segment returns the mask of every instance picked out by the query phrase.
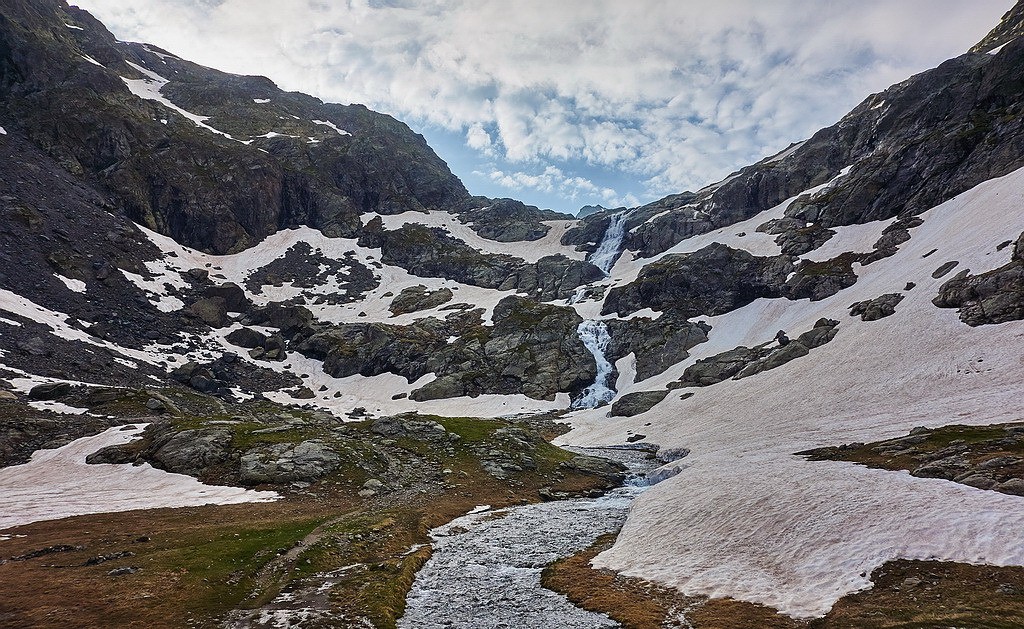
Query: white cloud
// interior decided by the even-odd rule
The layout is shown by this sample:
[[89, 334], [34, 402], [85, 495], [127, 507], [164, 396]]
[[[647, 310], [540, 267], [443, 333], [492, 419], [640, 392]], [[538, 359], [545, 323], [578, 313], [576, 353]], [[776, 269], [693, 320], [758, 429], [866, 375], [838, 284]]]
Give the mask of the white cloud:
[[874, 0], [810, 3], [799, 0], [725, 0], [711, 4], [694, 0], [596, 0], [556, 3], [545, 0], [350, 0], [346, 2], [251, 0], [138, 0], [80, 0], [122, 38], [150, 41], [200, 63], [235, 72], [266, 74], [287, 89], [305, 90], [330, 101], [361, 102], [409, 121], [435, 124], [466, 135], [466, 144], [484, 155], [532, 167], [506, 176], [542, 186], [550, 175], [542, 166], [576, 160], [643, 178], [652, 194], [696, 188], [830, 124], [867, 95], [963, 51], [992, 27], [1013, 0]]
[[549, 165], [539, 172], [531, 173], [522, 171], [506, 172], [494, 169], [487, 176], [497, 184], [513, 192], [525, 189], [531, 189], [550, 194], [556, 194], [568, 200], [575, 201], [581, 198], [599, 197], [603, 204], [612, 207], [639, 205], [639, 201], [635, 196], [629, 193], [622, 195], [612, 188], [600, 186], [586, 178], [578, 176], [568, 176], [558, 167]]

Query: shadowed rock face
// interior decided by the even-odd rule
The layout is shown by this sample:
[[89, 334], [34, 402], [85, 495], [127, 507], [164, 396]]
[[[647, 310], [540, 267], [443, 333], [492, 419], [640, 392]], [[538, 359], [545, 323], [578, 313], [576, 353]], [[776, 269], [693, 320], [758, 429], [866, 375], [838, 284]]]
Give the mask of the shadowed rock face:
[[[282, 92], [266, 78], [230, 75], [194, 64], [145, 45], [119, 42], [87, 13], [53, 0], [6, 3], [0, 10], [0, 100], [5, 119], [74, 174], [81, 175], [104, 190], [129, 217], [183, 243], [215, 253], [241, 250], [283, 227], [306, 224], [332, 235], [356, 236], [360, 212], [391, 213], [428, 208], [458, 207], [469, 199], [464, 187], [420, 137], [399, 121], [361, 106], [327, 105], [308, 95]], [[131, 63], [170, 80], [159, 93], [180, 108], [209, 118], [203, 123], [224, 134], [200, 127], [181, 115], [130, 93], [121, 77], [145, 80], [148, 76]], [[65, 22], [80, 26], [83, 30], [68, 29]], [[350, 133], [342, 135], [324, 122]]]

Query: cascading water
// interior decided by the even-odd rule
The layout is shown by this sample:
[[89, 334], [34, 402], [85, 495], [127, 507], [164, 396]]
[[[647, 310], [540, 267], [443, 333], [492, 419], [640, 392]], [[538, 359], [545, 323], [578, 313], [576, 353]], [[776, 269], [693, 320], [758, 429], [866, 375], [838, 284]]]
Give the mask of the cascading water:
[[[606, 323], [589, 319], [578, 326], [577, 331], [580, 339], [594, 357], [597, 368], [597, 374], [594, 383], [585, 389], [582, 396], [571, 405], [573, 409], [595, 408], [612, 400], [616, 392], [607, 385], [614, 367], [604, 355], [611, 340]], [[624, 212], [612, 216], [600, 243], [589, 260], [607, 276], [619, 255], [625, 231], [626, 213]], [[586, 287], [580, 287], [568, 301], [569, 304], [578, 303], [585, 294]]]
[[615, 391], [607, 385], [613, 370], [612, 363], [604, 356], [611, 339], [607, 326], [604, 322], [591, 320], [581, 322], [577, 329], [579, 337], [585, 346], [595, 358], [597, 373], [594, 383], [585, 389], [582, 396], [571, 405], [575, 409], [596, 408], [602, 404], [610, 402], [615, 396]]
[[612, 216], [602, 239], [597, 248], [590, 258], [590, 262], [596, 266], [607, 276], [618, 257], [624, 236], [626, 221], [626, 212]]

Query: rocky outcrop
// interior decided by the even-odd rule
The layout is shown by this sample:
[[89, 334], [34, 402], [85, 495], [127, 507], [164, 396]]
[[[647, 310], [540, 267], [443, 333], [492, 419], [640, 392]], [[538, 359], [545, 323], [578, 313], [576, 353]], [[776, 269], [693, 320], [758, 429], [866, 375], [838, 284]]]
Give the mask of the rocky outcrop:
[[489, 393], [506, 394], [521, 393], [534, 398], [552, 400], [557, 392], [576, 394], [592, 383], [596, 374], [596, 365], [593, 357], [577, 336], [576, 330], [582, 320], [573, 309], [538, 303], [521, 297], [507, 297], [494, 307], [492, 327], [480, 327], [463, 334], [458, 340], [432, 355], [428, 361], [425, 373], [434, 372], [438, 378], [410, 394], [413, 400], [422, 400]]
[[396, 230], [384, 230], [380, 219], [375, 219], [368, 223], [359, 241], [363, 247], [380, 247], [383, 261], [405, 269], [421, 277], [440, 277], [480, 287], [521, 292], [541, 300], [563, 299], [573, 294], [575, 287], [603, 278], [601, 271], [589, 262], [573, 260], [561, 255], [547, 256], [532, 264], [508, 255], [485, 254], [452, 237], [442, 229], [413, 224], [408, 224]]
[[757, 257], [745, 251], [715, 243], [692, 253], [670, 255], [643, 268], [633, 283], [610, 290], [602, 309], [603, 314], [616, 313], [623, 316], [644, 308], [674, 312], [684, 319], [702, 315], [713, 316], [728, 312], [762, 297], [781, 297], [786, 278], [794, 269], [787, 256]]
[[640, 381], [661, 373], [667, 368], [684, 360], [689, 356], [689, 350], [701, 343], [706, 342], [711, 328], [704, 322], [691, 322], [672, 313], [666, 313], [656, 319], [637, 317], [626, 320], [611, 320], [607, 322], [611, 337], [607, 354], [612, 363], [632, 353], [636, 362], [636, 380]]
[[421, 285], [404, 288], [392, 301], [389, 308], [393, 316], [435, 308], [449, 302], [453, 299], [453, 292], [447, 288], [443, 288], [432, 291]]
[[1024, 233], [1016, 241], [1011, 260], [1008, 264], [989, 272], [978, 275], [971, 275], [968, 270], [963, 271], [942, 285], [933, 303], [940, 308], [958, 308], [960, 319], [965, 323], [972, 326], [1003, 323], [1009, 321], [1024, 319]]
[[790, 340], [783, 334], [779, 334], [777, 343], [768, 343], [751, 348], [741, 346], [707, 358], [699, 360], [685, 370], [679, 380], [670, 384], [669, 389], [710, 386], [731, 378], [737, 380], [779, 367], [790, 361], [808, 355], [810, 351], [831, 341], [838, 331], [838, 322], [830, 319], [819, 319], [811, 330], [803, 333], [796, 340]]
[[247, 450], [240, 458], [240, 482], [245, 485], [274, 484], [283, 484], [295, 482], [313, 482], [336, 470], [341, 464], [341, 458], [338, 453], [319, 440], [309, 440], [296, 443], [284, 443], [265, 445]]
[[891, 315], [895, 313], [895, 307], [903, 300], [904, 296], [900, 293], [888, 293], [872, 299], [856, 303], [851, 306], [850, 316], [860, 316], [863, 321], [874, 321]]
[[467, 209], [463, 209], [458, 212], [460, 220], [469, 224], [472, 229], [482, 237], [500, 242], [534, 241], [544, 237], [551, 228], [542, 221], [573, 219], [572, 216], [538, 208], [513, 199], [504, 198], [490, 199], [475, 197], [470, 205], [485, 204]]
[[916, 477], [941, 479], [984, 489], [1024, 497], [1024, 457], [1020, 456], [1020, 446], [1024, 431], [1024, 426], [1018, 423], [984, 426], [967, 426], [953, 425], [937, 428], [917, 427], [906, 436], [868, 444], [856, 443], [820, 448], [798, 453], [813, 460], [840, 460], [857, 462], [871, 467], [894, 470], [906, 470]]

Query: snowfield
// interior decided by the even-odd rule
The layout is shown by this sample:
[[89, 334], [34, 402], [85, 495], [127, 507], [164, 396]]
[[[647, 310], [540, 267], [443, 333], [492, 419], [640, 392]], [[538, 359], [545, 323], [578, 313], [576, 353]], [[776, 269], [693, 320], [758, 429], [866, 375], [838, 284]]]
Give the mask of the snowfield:
[[145, 425], [111, 428], [99, 434], [76, 440], [60, 448], [36, 451], [28, 463], [0, 469], [0, 530], [37, 521], [58, 519], [83, 514], [118, 512], [141, 509], [273, 501], [279, 497], [275, 492], [255, 491], [232, 487], [206, 485], [189, 476], [168, 473], [145, 464], [140, 466], [105, 464], [88, 465], [85, 461], [87, 456], [107, 446], [126, 443], [138, 437]]
[[[855, 286], [819, 302], [762, 299], [729, 314], [705, 319], [713, 326], [709, 342], [695, 347], [690, 358], [647, 382], [627, 384], [618, 393], [661, 388], [697, 360], [738, 346], [769, 342], [780, 328], [793, 336], [809, 329], [820, 316], [841, 321], [837, 337], [805, 358], [742, 380], [720, 382], [683, 401], [678, 390], [648, 413], [629, 418], [608, 418], [606, 408], [572, 413], [573, 431], [557, 439], [560, 444], [591, 445], [622, 443], [631, 430], [666, 448], [689, 447], [691, 454], [680, 461], [681, 473], [649, 490], [636, 502], [615, 547], [597, 557], [594, 564], [677, 587], [686, 594], [735, 598], [769, 605], [795, 617], [823, 616], [841, 596], [870, 586], [870, 570], [893, 558], [932, 559], [1001, 565], [1024, 565], [1024, 499], [956, 484], [837, 462], [808, 462], [792, 453], [814, 447], [897, 437], [920, 425], [983, 424], [1024, 420], [1019, 402], [1024, 378], [1024, 321], [972, 328], [958, 321], [956, 310], [937, 309], [931, 302], [941, 285], [962, 268], [978, 274], [1008, 263], [1011, 250], [996, 251], [995, 246], [1024, 232], [1024, 169], [985, 183], [923, 214], [924, 222], [894, 256], [855, 270], [860, 278]], [[906, 282], [917, 283], [889, 318], [867, 323], [848, 315], [849, 304], [904, 289]], [[843, 229], [828, 244], [834, 251], [863, 249], [866, 226]], [[947, 261], [960, 262], [949, 276], [933, 280], [931, 272]]]

